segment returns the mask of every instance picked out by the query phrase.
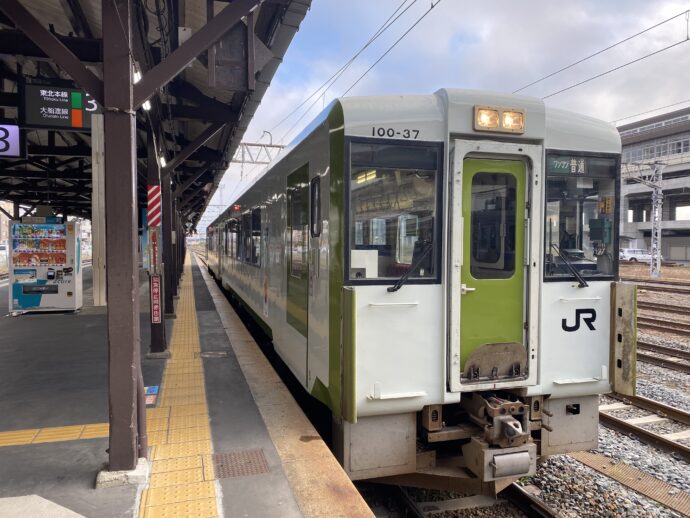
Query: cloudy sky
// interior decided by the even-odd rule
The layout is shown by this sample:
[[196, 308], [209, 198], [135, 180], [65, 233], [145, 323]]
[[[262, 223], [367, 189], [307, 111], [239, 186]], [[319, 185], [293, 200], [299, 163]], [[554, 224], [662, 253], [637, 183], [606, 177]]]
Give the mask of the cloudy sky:
[[[690, 99], [690, 43], [688, 36], [690, 1], [634, 0], [483, 0], [434, 0], [435, 7], [365, 76], [346, 95], [368, 95], [400, 93], [431, 93], [444, 86], [511, 92], [654, 25], [661, 25], [548, 79], [525, 89], [519, 93], [541, 98], [656, 51], [660, 53], [544, 100], [548, 105], [583, 113], [610, 121]], [[246, 134], [245, 141], [269, 141], [263, 131], [271, 131], [274, 142], [288, 143], [330, 100], [343, 95], [368, 68], [430, 8], [432, 0], [314, 0]], [[232, 165], [198, 228], [202, 230], [222, 205], [226, 207], [261, 170], [257, 167]], [[358, 52], [395, 11], [404, 13], [363, 52], [328, 90], [320, 92], [287, 120], [280, 122]], [[646, 116], [690, 106], [690, 101]]]

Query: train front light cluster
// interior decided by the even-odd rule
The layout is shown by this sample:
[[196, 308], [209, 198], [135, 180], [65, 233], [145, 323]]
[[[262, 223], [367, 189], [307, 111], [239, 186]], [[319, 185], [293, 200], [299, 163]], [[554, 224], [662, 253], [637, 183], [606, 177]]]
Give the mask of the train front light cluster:
[[477, 131], [484, 131], [514, 133], [519, 134], [524, 133], [525, 123], [525, 114], [523, 110], [496, 107], [482, 106], [474, 106], [474, 129]]

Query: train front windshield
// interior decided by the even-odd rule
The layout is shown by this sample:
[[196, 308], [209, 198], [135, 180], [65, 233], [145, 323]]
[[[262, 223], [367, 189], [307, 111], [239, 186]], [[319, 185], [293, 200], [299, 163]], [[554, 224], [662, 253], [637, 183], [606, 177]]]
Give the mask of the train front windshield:
[[440, 216], [441, 148], [440, 144], [351, 142], [349, 185], [350, 189], [348, 242], [349, 248], [349, 281], [368, 283], [387, 283], [407, 274], [412, 282], [432, 282], [439, 279], [440, 229], [437, 223]]
[[574, 268], [583, 278], [614, 277], [617, 272], [617, 186], [618, 159], [609, 157], [573, 156], [562, 153], [548, 153], [546, 161], [545, 254], [545, 278], [553, 280], [572, 280]]

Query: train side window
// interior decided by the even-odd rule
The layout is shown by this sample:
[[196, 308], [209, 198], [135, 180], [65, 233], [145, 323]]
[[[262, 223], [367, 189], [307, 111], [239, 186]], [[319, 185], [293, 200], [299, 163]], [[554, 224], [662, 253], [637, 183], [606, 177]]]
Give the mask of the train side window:
[[322, 228], [321, 217], [321, 200], [320, 179], [319, 175], [311, 180], [310, 189], [310, 233], [313, 238], [320, 236]]
[[261, 234], [261, 208], [256, 208], [252, 210], [252, 234], [251, 243], [252, 247], [251, 260], [252, 264], [256, 265], [260, 265]]
[[242, 258], [243, 262], [251, 263], [252, 247], [251, 222], [251, 213], [248, 212], [242, 215], [242, 227], [243, 245], [242, 243], [243, 251]]

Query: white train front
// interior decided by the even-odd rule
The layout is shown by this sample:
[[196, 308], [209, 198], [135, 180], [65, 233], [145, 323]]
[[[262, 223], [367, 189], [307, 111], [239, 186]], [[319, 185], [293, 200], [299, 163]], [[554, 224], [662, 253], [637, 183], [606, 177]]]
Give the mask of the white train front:
[[352, 479], [384, 478], [398, 483], [486, 492], [497, 491], [515, 479], [534, 472], [537, 456], [596, 447], [598, 434], [598, 395], [613, 390], [630, 394], [634, 384], [634, 291], [618, 281], [618, 258], [620, 139], [615, 127], [595, 119], [548, 108], [538, 99], [484, 92], [444, 89], [432, 95], [347, 98], [334, 101], [255, 182], [207, 230], [208, 268], [269, 334], [277, 352], [305, 388], [333, 411], [335, 453]]

